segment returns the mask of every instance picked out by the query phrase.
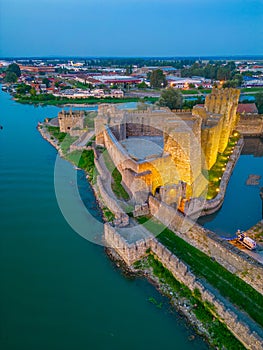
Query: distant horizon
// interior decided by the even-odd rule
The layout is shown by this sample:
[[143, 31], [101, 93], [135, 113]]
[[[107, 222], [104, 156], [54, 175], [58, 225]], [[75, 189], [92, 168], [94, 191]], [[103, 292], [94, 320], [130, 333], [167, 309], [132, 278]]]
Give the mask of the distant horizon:
[[0, 0], [0, 57], [32, 57], [161, 57], [237, 57], [262, 55], [263, 21], [263, 0], [222, 0], [218, 1], [204, 0], [72, 0]]
[[126, 58], [137, 59], [157, 59], [170, 60], [193, 59], [222, 59], [220, 60], [229, 59], [248, 59], [246, 58], [255, 59], [263, 59], [263, 54], [245, 54], [243, 55], [194, 55], [162, 56], [141, 56], [137, 55], [133, 56], [123, 55], [124, 56], [115, 55], [105, 56], [101, 55], [87, 56], [75, 55], [77, 56], [57, 55], [46, 55], [40, 56], [42, 55], [30, 56], [0, 56], [0, 60], [9, 60], [14, 59], [19, 60], [46, 59], [122, 59]]

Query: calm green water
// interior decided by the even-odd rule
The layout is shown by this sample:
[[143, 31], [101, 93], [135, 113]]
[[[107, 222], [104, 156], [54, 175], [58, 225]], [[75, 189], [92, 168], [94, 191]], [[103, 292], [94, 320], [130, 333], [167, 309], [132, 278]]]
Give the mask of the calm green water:
[[[106, 256], [102, 247], [93, 244], [79, 236], [68, 224], [61, 213], [56, 200], [54, 188], [54, 168], [56, 152], [47, 142], [43, 140], [36, 129], [37, 121], [58, 114], [58, 107], [47, 107], [43, 108], [17, 104], [10, 99], [9, 95], [0, 91], [0, 123], [5, 127], [0, 133], [0, 191], [1, 199], [0, 222], [0, 348], [4, 350], [25, 350], [110, 349], [152, 349], [207, 349], [207, 345], [197, 336], [193, 342], [188, 339], [194, 333], [181, 318], [169, 308], [168, 304], [147, 281], [139, 279], [130, 280], [123, 276]], [[84, 201], [89, 207], [92, 214], [99, 219], [93, 224], [87, 225], [87, 230], [92, 234], [100, 230], [99, 215], [93, 195], [87, 183], [80, 174], [80, 186]], [[165, 303], [161, 310], [152, 305], [147, 299], [152, 296]], [[64, 161], [65, 179], [69, 177], [73, 167]], [[78, 199], [72, 195], [72, 202], [78, 210]]]

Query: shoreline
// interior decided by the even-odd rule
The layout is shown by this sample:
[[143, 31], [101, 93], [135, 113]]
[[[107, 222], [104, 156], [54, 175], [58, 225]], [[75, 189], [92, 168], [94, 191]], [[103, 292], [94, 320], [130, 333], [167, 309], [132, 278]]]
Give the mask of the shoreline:
[[[130, 276], [143, 277], [157, 289], [159, 293], [168, 299], [173, 309], [181, 315], [183, 316], [186, 321], [192, 328], [194, 333], [198, 336], [202, 337], [206, 343], [214, 348], [216, 348], [213, 341], [213, 338], [210, 334], [204, 323], [197, 318], [187, 302], [187, 297], [182, 297], [171, 292], [171, 287], [165, 283], [161, 281], [159, 277], [155, 276], [153, 272], [150, 268], [136, 270], [136, 268], [132, 266], [128, 266], [119, 255], [114, 248], [105, 248], [105, 252], [110, 259], [113, 260], [117, 267], [121, 269], [124, 274], [126, 274], [126, 277]], [[104, 224], [109, 221], [104, 214], [103, 208], [105, 208], [98, 189], [91, 183], [89, 174], [83, 169], [86, 175], [86, 179], [89, 183], [92, 189], [97, 202], [102, 214]], [[49, 137], [50, 135], [43, 130], [43, 124], [39, 123], [37, 128], [43, 138], [47, 141], [54, 147], [55, 147], [61, 157], [73, 164], [71, 161], [65, 158], [58, 144]], [[230, 334], [234, 335], [229, 331]]]
[[155, 288], [163, 297], [167, 299], [172, 308], [177, 312], [179, 316], [183, 318], [186, 323], [191, 327], [195, 335], [192, 335], [190, 340], [194, 340], [196, 336], [202, 338], [205, 343], [210, 347], [210, 346], [214, 347], [213, 343], [213, 339], [201, 321], [200, 322], [188, 306], [187, 308], [187, 298], [181, 298], [169, 290], [171, 287], [158, 279], [149, 268], [140, 269], [136, 269], [132, 266], [128, 266], [119, 255], [113, 248], [105, 247], [105, 253], [108, 257], [122, 273], [125, 277], [132, 278], [143, 278]]

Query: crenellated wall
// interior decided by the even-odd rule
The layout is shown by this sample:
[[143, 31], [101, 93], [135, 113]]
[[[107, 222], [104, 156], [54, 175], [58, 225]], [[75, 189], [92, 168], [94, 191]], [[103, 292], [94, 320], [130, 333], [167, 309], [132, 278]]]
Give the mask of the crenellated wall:
[[209, 112], [223, 115], [222, 126], [222, 132], [221, 130], [218, 152], [223, 153], [228, 143], [229, 138], [236, 126], [238, 122], [237, 108], [240, 94], [240, 90], [231, 88], [227, 89], [219, 89], [213, 88], [211, 94], [206, 96], [205, 105], [205, 109]]

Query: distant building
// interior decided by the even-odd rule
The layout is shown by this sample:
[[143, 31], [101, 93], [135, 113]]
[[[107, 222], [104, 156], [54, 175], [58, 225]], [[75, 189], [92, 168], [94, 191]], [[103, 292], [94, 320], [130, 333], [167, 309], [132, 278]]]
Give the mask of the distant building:
[[36, 73], [40, 73], [41, 72], [46, 73], [55, 72], [55, 67], [43, 66], [31, 66], [19, 65], [21, 71]]
[[242, 104], [240, 103], [237, 108], [237, 113], [245, 115], [243, 114], [247, 114], [246, 115], [258, 114], [258, 110], [255, 103]]

